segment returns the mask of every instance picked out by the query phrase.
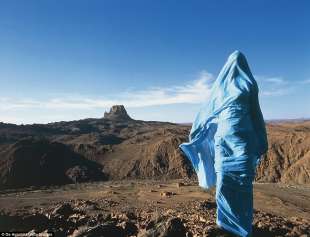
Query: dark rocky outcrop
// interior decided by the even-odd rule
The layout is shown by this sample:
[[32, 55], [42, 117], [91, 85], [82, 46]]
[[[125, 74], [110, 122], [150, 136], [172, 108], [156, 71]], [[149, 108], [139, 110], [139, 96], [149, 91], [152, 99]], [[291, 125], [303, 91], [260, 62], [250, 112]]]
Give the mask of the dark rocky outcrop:
[[104, 118], [106, 119], [115, 120], [131, 120], [131, 119], [127, 113], [127, 112], [124, 106], [122, 105], [116, 105], [112, 106], [109, 112], [105, 112], [104, 114]]
[[157, 222], [153, 224], [152, 228], [150, 228], [144, 233], [140, 235], [137, 236], [142, 237], [186, 237], [187, 230], [184, 226], [183, 222], [178, 218], [170, 218], [167, 220], [162, 220]]
[[110, 237], [114, 236], [121, 237], [126, 237], [129, 235], [126, 235], [124, 230], [120, 227], [112, 223], [104, 223], [106, 224], [102, 224], [92, 227], [78, 230], [74, 233], [73, 233], [72, 237]]

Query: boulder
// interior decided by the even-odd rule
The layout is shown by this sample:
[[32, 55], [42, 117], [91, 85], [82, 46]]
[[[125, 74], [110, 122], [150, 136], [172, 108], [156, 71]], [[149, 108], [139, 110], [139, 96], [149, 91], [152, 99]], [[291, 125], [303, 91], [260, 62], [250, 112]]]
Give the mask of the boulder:
[[153, 227], [149, 229], [145, 232], [138, 235], [138, 237], [186, 237], [186, 229], [181, 219], [177, 218], [171, 218], [166, 221], [162, 221], [158, 223], [156, 223]]
[[106, 224], [99, 225], [92, 227], [83, 227], [77, 230], [76, 229], [72, 235], [72, 237], [114, 237], [112, 236], [119, 237], [125, 237], [126, 235], [124, 230], [120, 227], [112, 223], [104, 223]]

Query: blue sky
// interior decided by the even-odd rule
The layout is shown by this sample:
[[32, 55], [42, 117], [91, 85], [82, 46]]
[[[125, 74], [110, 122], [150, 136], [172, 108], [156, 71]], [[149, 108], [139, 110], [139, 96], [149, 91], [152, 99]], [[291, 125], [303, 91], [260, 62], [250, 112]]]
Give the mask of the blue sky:
[[253, 1], [216, 1], [148, 0], [56, 1], [52, 0], [34, 1], [19, 1], [9, 0], [0, 2], [0, 121], [16, 123], [44, 123], [55, 121], [79, 119], [89, 117], [102, 117], [104, 112], [113, 104], [118, 103], [124, 104], [131, 116], [138, 119], [180, 122], [191, 122], [202, 103], [206, 100], [212, 81], [217, 75], [230, 53], [237, 49], [241, 50], [247, 57], [260, 88], [260, 102], [265, 119], [294, 118], [310, 118], [310, 1]]

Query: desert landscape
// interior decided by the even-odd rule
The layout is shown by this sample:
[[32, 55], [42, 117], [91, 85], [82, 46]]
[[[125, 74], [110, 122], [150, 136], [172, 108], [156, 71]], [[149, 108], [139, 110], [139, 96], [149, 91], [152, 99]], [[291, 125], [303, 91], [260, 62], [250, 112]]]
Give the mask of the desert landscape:
[[[57, 236], [217, 236], [231, 236], [217, 228], [215, 223], [216, 207], [214, 196], [215, 190], [204, 190], [198, 187], [197, 178], [191, 164], [178, 148], [179, 144], [187, 140], [191, 125], [162, 122], [136, 120], [128, 115], [123, 105], [115, 105], [110, 111], [105, 113], [103, 118], [44, 124], [20, 125], [0, 123], [0, 231], [20, 231], [32, 233], [47, 233], [51, 231]], [[267, 127], [269, 146], [268, 152], [263, 158], [257, 170], [256, 181], [254, 185], [254, 236], [309, 236], [310, 230], [310, 121], [306, 120], [282, 121], [267, 121]]]
[[0, 2], [0, 237], [43, 236], [68, 237], [233, 237], [310, 237], [310, 66], [310, 1], [263, 1], [199, 0], [195, 1], [139, 0], [43, 0], [5, 0]]

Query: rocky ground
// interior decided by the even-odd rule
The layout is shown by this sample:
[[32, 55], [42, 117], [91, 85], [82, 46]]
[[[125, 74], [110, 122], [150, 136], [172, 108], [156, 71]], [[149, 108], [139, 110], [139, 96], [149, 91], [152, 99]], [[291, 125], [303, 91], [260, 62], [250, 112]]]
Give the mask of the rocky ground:
[[[47, 124], [19, 125], [0, 123], [0, 231], [24, 231], [34, 233], [52, 231], [57, 236], [168, 236], [229, 236], [216, 227], [215, 221], [216, 209], [213, 190], [207, 192], [200, 189], [195, 181], [196, 177], [189, 161], [178, 148], [179, 144], [188, 140], [190, 126], [163, 122], [134, 120], [127, 113], [123, 106], [113, 106], [109, 112], [105, 113], [104, 118], [52, 123]], [[257, 170], [255, 189], [255, 212], [253, 225], [254, 235], [258, 237], [279, 236], [309, 236], [310, 204], [310, 121], [268, 121], [267, 126], [269, 148], [267, 153], [263, 158]]]
[[[215, 223], [216, 207], [214, 200], [214, 190], [206, 191], [199, 188], [197, 184], [188, 180], [158, 181], [137, 181], [100, 182], [48, 187], [43, 187], [39, 189], [32, 188], [2, 191], [0, 195], [0, 231], [24, 231], [32, 233], [44, 233], [51, 230], [57, 236], [145, 236], [167, 236], [231, 236], [217, 228]], [[291, 186], [275, 184], [255, 184], [254, 195], [254, 203], [255, 209], [253, 226], [254, 236], [309, 236], [310, 230], [310, 186]]]

